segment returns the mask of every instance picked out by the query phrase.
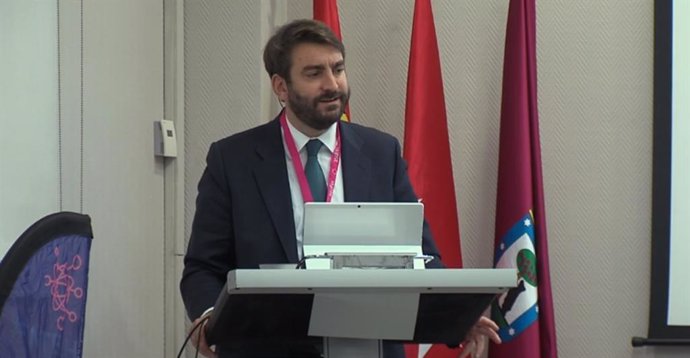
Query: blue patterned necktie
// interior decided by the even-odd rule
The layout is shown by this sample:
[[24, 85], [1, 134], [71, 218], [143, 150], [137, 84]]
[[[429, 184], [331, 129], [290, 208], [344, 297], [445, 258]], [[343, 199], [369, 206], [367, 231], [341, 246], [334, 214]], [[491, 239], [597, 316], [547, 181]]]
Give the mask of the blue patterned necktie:
[[318, 139], [312, 139], [306, 144], [307, 154], [308, 158], [304, 169], [305, 171], [305, 175], [309, 184], [314, 201], [319, 202], [325, 201], [326, 197], [326, 184], [323, 172], [317, 158], [317, 155], [323, 143]]

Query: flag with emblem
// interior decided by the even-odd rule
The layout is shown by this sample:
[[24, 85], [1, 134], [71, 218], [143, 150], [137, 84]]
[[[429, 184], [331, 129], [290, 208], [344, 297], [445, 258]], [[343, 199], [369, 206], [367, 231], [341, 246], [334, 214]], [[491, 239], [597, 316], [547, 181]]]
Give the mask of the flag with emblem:
[[[337, 3], [337, 0], [313, 0], [313, 15], [314, 19], [325, 23], [334, 33], [338, 38], [342, 41]], [[350, 121], [350, 116], [349, 105], [346, 107], [341, 119], [348, 122]]]
[[518, 285], [499, 297], [492, 306], [492, 317], [500, 327], [499, 332], [503, 343], [499, 345], [490, 344], [489, 358], [527, 357], [534, 358], [557, 358], [555, 330], [549, 269], [545, 210], [544, 203], [537, 104], [536, 37], [535, 0], [511, 0], [509, 6], [504, 61], [499, 153], [494, 262], [496, 268], [518, 268]]

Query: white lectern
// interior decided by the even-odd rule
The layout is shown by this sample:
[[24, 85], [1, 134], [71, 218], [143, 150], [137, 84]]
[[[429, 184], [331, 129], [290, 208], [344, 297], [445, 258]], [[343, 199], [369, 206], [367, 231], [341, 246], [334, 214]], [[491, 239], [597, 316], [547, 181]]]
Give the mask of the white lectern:
[[350, 357], [381, 357], [381, 340], [458, 345], [475, 322], [498, 294], [516, 286], [517, 274], [516, 269], [351, 269], [329, 270], [264, 270], [234, 270], [229, 272], [225, 288], [217, 300], [216, 307], [207, 327], [207, 339], [210, 344], [272, 339], [286, 341], [310, 339], [324, 337], [324, 351], [327, 358]]

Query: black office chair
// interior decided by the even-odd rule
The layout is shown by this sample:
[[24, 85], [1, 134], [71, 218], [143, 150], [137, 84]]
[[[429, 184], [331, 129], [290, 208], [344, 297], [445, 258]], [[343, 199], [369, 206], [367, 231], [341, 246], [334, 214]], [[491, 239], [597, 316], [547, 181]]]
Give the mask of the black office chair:
[[89, 216], [70, 212], [59, 212], [45, 217], [35, 223], [20, 236], [0, 262], [0, 357], [82, 357], [82, 352], [85, 314], [88, 280], [89, 254], [93, 235]]

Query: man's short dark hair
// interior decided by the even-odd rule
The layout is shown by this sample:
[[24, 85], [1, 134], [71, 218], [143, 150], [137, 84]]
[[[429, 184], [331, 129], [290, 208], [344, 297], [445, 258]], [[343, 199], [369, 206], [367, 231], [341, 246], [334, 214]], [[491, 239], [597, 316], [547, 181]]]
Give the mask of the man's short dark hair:
[[296, 46], [305, 43], [309, 43], [327, 45], [331, 46], [338, 50], [345, 59], [345, 50], [343, 44], [328, 26], [321, 22], [307, 19], [293, 21], [280, 27], [268, 41], [265, 47], [263, 57], [265, 66], [270, 78], [276, 73], [290, 83], [290, 70], [292, 63], [292, 52]]

